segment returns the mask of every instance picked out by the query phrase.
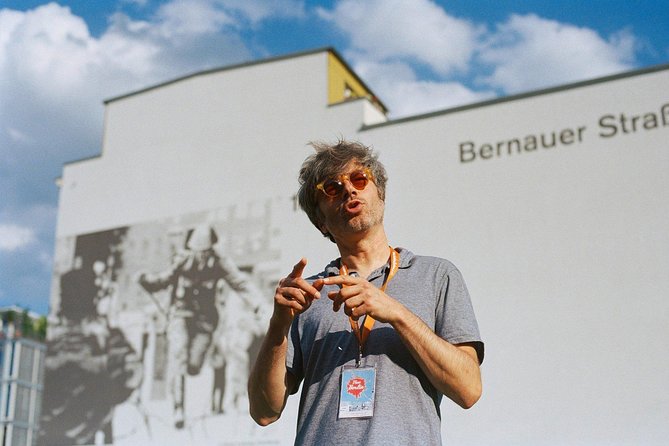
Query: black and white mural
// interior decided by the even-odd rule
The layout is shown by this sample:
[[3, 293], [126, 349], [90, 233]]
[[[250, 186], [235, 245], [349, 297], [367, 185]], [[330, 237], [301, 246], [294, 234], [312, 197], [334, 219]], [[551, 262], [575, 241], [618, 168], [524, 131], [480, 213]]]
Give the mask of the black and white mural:
[[246, 380], [271, 312], [273, 291], [279, 276], [278, 266], [279, 252], [274, 247], [277, 233], [272, 225], [272, 204], [262, 203], [170, 218], [92, 233], [60, 238], [57, 242], [48, 339], [40, 444], [50, 445], [93, 444], [237, 444], [272, 443], [265, 432], [253, 425], [248, 415]]

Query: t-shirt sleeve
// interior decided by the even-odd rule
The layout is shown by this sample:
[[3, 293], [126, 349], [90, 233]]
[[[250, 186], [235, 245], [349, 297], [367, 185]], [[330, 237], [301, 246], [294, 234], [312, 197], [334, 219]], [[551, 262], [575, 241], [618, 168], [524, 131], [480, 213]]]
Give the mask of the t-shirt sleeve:
[[300, 347], [299, 336], [298, 323], [300, 315], [298, 315], [294, 319], [289, 332], [288, 341], [288, 346], [286, 358], [286, 365], [287, 371], [293, 375], [295, 379], [295, 384], [293, 389], [289, 389], [291, 394], [295, 394], [297, 391], [304, 376], [302, 352]]
[[483, 363], [484, 355], [484, 344], [481, 339], [478, 325], [469, 293], [461, 273], [456, 267], [447, 262], [444, 278], [441, 289], [440, 301], [437, 308], [435, 333], [452, 344], [472, 343], [477, 352], [479, 363]]

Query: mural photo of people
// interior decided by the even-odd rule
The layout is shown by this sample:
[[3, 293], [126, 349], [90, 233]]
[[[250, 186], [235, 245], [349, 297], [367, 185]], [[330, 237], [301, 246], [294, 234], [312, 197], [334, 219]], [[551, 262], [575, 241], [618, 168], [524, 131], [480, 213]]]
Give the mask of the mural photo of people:
[[45, 444], [89, 444], [101, 435], [111, 438], [114, 407], [129, 398], [141, 382], [142, 366], [136, 351], [129, 343], [123, 332], [109, 317], [110, 301], [115, 299], [114, 272], [120, 261], [120, 256], [117, 248], [126, 231], [120, 228], [96, 237], [82, 237], [77, 240], [72, 268], [60, 276], [60, 304], [54, 320], [50, 321], [45, 368], [45, 387], [49, 393], [44, 399], [42, 408], [41, 437]]
[[[159, 309], [169, 317], [167, 338], [168, 344], [168, 369], [170, 390], [174, 405], [175, 427], [179, 429], [184, 428], [184, 413], [185, 375], [199, 375], [206, 356], [211, 347], [213, 335], [219, 321], [216, 296], [219, 291], [218, 282], [223, 280], [243, 297], [245, 305], [255, 313], [259, 310], [259, 304], [252, 301], [259, 293], [253, 293], [252, 283], [229, 258], [222, 258], [214, 251], [214, 246], [218, 239], [214, 229], [207, 225], [199, 225], [188, 236], [185, 250], [177, 255], [169, 269], [159, 274], [141, 274], [138, 280], [142, 287], [150, 293], [168, 288], [171, 290], [169, 308], [164, 310], [156, 300]], [[211, 404], [217, 410], [221, 410], [222, 406]]]
[[271, 226], [271, 204], [236, 208], [194, 214], [88, 234], [60, 238], [57, 242], [45, 372], [45, 385], [39, 444], [54, 446], [82, 444], [222, 444], [222, 438], [233, 433], [230, 441], [250, 443], [263, 440], [264, 433], [249, 422], [246, 386], [250, 363], [254, 358], [271, 310], [271, 296], [278, 272], [275, 265], [280, 254], [273, 246], [274, 231]]

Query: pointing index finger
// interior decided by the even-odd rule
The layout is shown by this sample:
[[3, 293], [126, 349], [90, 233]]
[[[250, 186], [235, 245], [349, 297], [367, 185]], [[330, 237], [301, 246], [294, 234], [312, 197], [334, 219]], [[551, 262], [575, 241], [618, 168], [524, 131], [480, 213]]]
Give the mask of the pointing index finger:
[[298, 263], [294, 265], [292, 272], [290, 273], [288, 277], [295, 279], [299, 278], [301, 277], [305, 267], [307, 263], [307, 259], [303, 257]]
[[323, 279], [323, 283], [329, 285], [341, 285], [343, 286], [356, 284], [359, 280], [359, 278], [355, 276], [349, 275], [340, 275], [336, 276], [330, 276]]

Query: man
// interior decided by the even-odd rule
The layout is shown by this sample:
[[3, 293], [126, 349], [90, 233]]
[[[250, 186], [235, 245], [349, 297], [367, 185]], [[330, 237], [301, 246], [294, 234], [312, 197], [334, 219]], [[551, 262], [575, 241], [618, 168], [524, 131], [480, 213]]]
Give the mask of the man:
[[189, 235], [186, 242], [187, 250], [178, 254], [172, 265], [168, 270], [158, 274], [140, 274], [138, 279], [141, 286], [150, 293], [172, 286], [168, 329], [169, 371], [168, 375], [174, 404], [174, 423], [176, 428], [180, 429], [184, 427], [185, 374], [193, 376], [198, 375], [212, 343], [213, 334], [219, 321], [219, 316], [216, 299], [220, 280], [225, 280], [231, 288], [238, 292], [250, 308], [257, 310], [258, 306], [252, 302], [255, 296], [254, 288], [247, 276], [240, 271], [231, 259], [220, 257], [213, 248], [218, 239], [213, 229], [207, 225], [199, 225]]
[[273, 313], [267, 333], [249, 380], [250, 413], [258, 424], [267, 425], [279, 419], [289, 395], [296, 392], [301, 382], [302, 388], [295, 444], [404, 444], [425, 445], [441, 443], [439, 406], [443, 394], [464, 408], [470, 408], [481, 396], [480, 364], [483, 359], [483, 347], [467, 290], [459, 271], [447, 260], [415, 255], [405, 249], [390, 249], [383, 225], [387, 173], [372, 151], [360, 143], [341, 141], [334, 144], [313, 143], [316, 153], [305, 160], [300, 172], [299, 202], [315, 226], [338, 247], [341, 257], [333, 261], [318, 275], [305, 280], [302, 275], [307, 262], [302, 258], [276, 288]]

